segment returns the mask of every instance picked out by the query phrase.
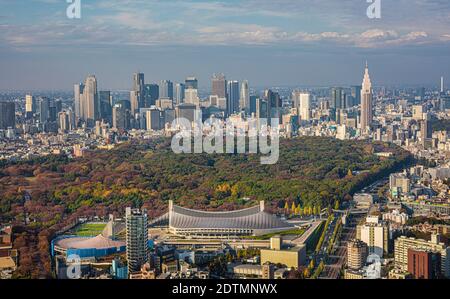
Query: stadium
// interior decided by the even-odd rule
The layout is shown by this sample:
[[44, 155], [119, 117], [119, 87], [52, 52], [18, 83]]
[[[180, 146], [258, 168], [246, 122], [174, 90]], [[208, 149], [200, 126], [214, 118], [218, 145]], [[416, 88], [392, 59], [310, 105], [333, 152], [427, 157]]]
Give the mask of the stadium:
[[59, 255], [63, 256], [66, 258], [72, 255], [76, 255], [83, 259], [95, 259], [118, 253], [126, 252], [126, 243], [115, 238], [118, 232], [123, 229], [124, 224], [117, 222], [111, 217], [109, 222], [105, 226], [102, 232], [95, 236], [83, 235], [65, 235], [58, 237], [51, 242], [51, 250], [52, 256]]
[[125, 242], [121, 241], [116, 241], [108, 238], [101, 235], [94, 237], [63, 236], [59, 238], [52, 241], [52, 255], [59, 254], [63, 255], [68, 258], [71, 255], [78, 255], [81, 259], [90, 258], [97, 258], [107, 256], [112, 254], [124, 252], [126, 248]]
[[282, 220], [275, 215], [265, 212], [264, 201], [260, 201], [260, 205], [240, 210], [220, 212], [200, 211], [181, 207], [173, 204], [173, 202], [169, 200], [169, 212], [158, 218], [153, 221], [149, 226], [166, 226], [170, 233], [179, 236], [194, 238], [224, 238], [248, 236], [258, 236], [273, 233], [277, 233], [295, 228], [295, 226]]

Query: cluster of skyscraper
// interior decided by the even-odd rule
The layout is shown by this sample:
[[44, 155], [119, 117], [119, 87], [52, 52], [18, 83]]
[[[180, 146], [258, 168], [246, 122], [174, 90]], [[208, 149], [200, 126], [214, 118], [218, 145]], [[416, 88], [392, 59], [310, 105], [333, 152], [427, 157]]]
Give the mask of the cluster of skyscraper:
[[266, 90], [263, 99], [250, 95], [248, 80], [240, 82], [235, 80], [228, 81], [223, 74], [214, 74], [211, 83], [211, 93], [208, 99], [201, 100], [198, 91], [198, 80], [194, 77], [187, 77], [185, 82], [175, 84], [169, 80], [163, 80], [158, 84], [145, 84], [144, 73], [134, 73], [133, 77], [132, 88], [130, 92], [129, 100], [114, 101], [109, 91], [97, 91], [97, 80], [94, 75], [89, 75], [83, 83], [74, 85], [74, 109], [76, 118], [86, 124], [87, 127], [94, 127], [98, 122], [103, 120], [118, 129], [129, 129], [134, 128], [152, 130], [159, 130], [164, 128], [165, 124], [170, 123], [176, 118], [183, 117], [193, 121], [195, 117], [195, 110], [202, 110], [204, 116], [216, 115], [220, 117], [225, 117], [242, 111], [248, 114], [254, 113], [258, 118], [281, 117], [281, 98], [278, 93]]

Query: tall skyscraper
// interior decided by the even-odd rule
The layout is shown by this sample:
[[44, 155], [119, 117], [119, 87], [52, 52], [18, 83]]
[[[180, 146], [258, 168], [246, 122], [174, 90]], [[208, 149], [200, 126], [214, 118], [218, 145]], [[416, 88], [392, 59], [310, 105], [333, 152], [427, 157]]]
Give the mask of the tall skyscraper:
[[245, 80], [241, 82], [240, 97], [240, 109], [241, 111], [244, 110], [248, 112], [250, 107], [249, 88], [248, 82], [249, 81]]
[[340, 109], [345, 108], [345, 94], [343, 88], [339, 87], [333, 87], [331, 90], [331, 108]]
[[43, 124], [47, 123], [50, 119], [50, 99], [45, 97], [44, 97], [40, 99], [39, 108], [39, 120], [41, 124]]
[[135, 108], [137, 109], [141, 108], [145, 106], [145, 83], [144, 74], [142, 73], [134, 73], [133, 76], [133, 84], [132, 91], [136, 92], [137, 107]]
[[84, 100], [83, 109], [83, 119], [85, 120], [88, 127], [93, 127], [95, 124], [95, 120], [97, 120], [99, 113], [99, 106], [97, 88], [97, 78], [93, 75], [89, 75], [85, 81], [85, 85], [83, 93], [83, 102]]
[[119, 102], [115, 104], [112, 110], [112, 127], [116, 129], [129, 129], [130, 125], [130, 111], [128, 106], [127, 108], [127, 104], [129, 107], [129, 102], [127, 101], [119, 101]]
[[58, 113], [58, 125], [60, 132], [65, 133], [70, 129], [70, 122], [68, 113], [65, 112], [67, 111], [63, 111]]
[[299, 109], [300, 107], [300, 96], [302, 93], [302, 92], [298, 90], [294, 90], [291, 95], [291, 97], [293, 108]]
[[175, 100], [176, 104], [180, 104], [184, 102], [185, 94], [185, 84], [181, 83], [177, 83], [175, 87]]
[[422, 144], [425, 148], [426, 145], [426, 142], [432, 138], [432, 127], [430, 121], [430, 117], [428, 113], [423, 113], [423, 116], [421, 121], [420, 122], [421, 138]]
[[160, 82], [159, 89], [159, 94], [160, 98], [168, 98], [172, 100], [173, 100], [173, 83], [169, 80], [163, 80]]
[[15, 126], [15, 103], [13, 102], [0, 102], [0, 129], [8, 129], [8, 127], [10, 127], [14, 128]]
[[200, 100], [198, 96], [198, 90], [196, 89], [190, 88], [185, 90], [185, 97], [184, 102], [188, 104], [192, 104], [197, 106], [198, 108], [200, 104]]
[[259, 98], [255, 95], [251, 95], [253, 96], [250, 96], [249, 113], [250, 115], [254, 113], [256, 114], [256, 108], [257, 98]]
[[442, 95], [444, 92], [444, 78], [442, 75], [441, 77], [440, 92]]
[[354, 105], [360, 105], [361, 103], [361, 91], [362, 87], [360, 85], [356, 85], [351, 87], [351, 95], [354, 99]]
[[232, 114], [239, 111], [239, 100], [240, 96], [239, 87], [239, 82], [237, 81], [230, 81], [226, 84], [228, 85], [227, 92], [228, 97], [227, 100], [227, 111], [228, 115]]
[[278, 92], [273, 92], [272, 90], [268, 89], [264, 91], [264, 97], [267, 103], [267, 109], [268, 117], [271, 118], [278, 118], [281, 124], [281, 116], [282, 100]]
[[198, 89], [198, 81], [196, 77], [187, 77], [185, 80], [185, 88], [188, 89]]
[[163, 127], [161, 121], [161, 110], [157, 108], [150, 108], [150, 109], [146, 111], [145, 117], [146, 121], [146, 129], [150, 131], [151, 130], [161, 130]]
[[36, 101], [34, 96], [32, 95], [26, 95], [26, 105], [25, 109], [26, 113], [26, 117], [27, 119], [31, 119], [36, 111]]
[[368, 64], [366, 63], [365, 72], [362, 85], [361, 96], [361, 108], [360, 125], [361, 131], [366, 131], [370, 130], [370, 125], [372, 124], [373, 116], [373, 108], [372, 103], [373, 97], [372, 90], [372, 86], [369, 74]]
[[148, 239], [148, 225], [147, 212], [145, 209], [141, 211], [138, 209], [132, 209], [128, 206], [126, 209], [125, 221], [126, 223], [126, 255], [128, 263], [128, 272], [131, 273], [136, 272], [140, 270], [141, 266], [147, 262], [149, 258]]
[[149, 108], [150, 106], [155, 105], [157, 99], [158, 100], [159, 98], [159, 86], [156, 84], [145, 84], [145, 108]]
[[306, 121], [310, 120], [311, 108], [311, 94], [309, 93], [301, 93], [300, 96], [300, 101], [299, 114], [301, 118], [301, 120], [305, 120]]
[[112, 118], [112, 114], [111, 97], [110, 91], [99, 91], [100, 111], [100, 117], [105, 120], [111, 123]]
[[224, 74], [214, 74], [211, 80], [212, 86], [212, 88], [211, 95], [219, 96], [217, 97], [221, 98], [226, 98], [227, 96], [227, 82]]
[[256, 98], [256, 110], [255, 114], [258, 124], [258, 129], [262, 124], [262, 122], [267, 121], [269, 117], [269, 106], [267, 101], [263, 99], [260, 98]]
[[137, 111], [138, 113], [140, 107], [139, 106], [139, 92], [137, 91], [130, 91], [130, 97], [131, 113], [133, 117]]
[[78, 118], [82, 118], [83, 114], [82, 110], [82, 95], [84, 91], [84, 85], [83, 83], [79, 83], [74, 85], [74, 106], [75, 116]]

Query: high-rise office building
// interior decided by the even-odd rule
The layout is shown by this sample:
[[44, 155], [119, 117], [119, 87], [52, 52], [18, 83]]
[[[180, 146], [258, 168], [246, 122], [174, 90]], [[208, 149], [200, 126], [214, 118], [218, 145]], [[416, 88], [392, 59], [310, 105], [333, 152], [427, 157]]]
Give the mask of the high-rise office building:
[[15, 103], [13, 102], [0, 102], [0, 129], [7, 129], [10, 127], [14, 128], [15, 126]]
[[273, 92], [272, 90], [268, 89], [264, 91], [264, 98], [267, 103], [267, 112], [268, 118], [275, 118], [279, 119], [281, 124], [281, 116], [282, 100], [278, 92]]
[[195, 104], [198, 108], [200, 104], [200, 100], [198, 96], [198, 90], [196, 89], [190, 88], [185, 90], [185, 96], [184, 103], [191, 104]]
[[224, 74], [214, 74], [211, 80], [212, 86], [212, 88], [211, 95], [219, 96], [217, 97], [221, 98], [226, 98], [227, 96], [227, 82]]
[[155, 105], [157, 99], [158, 101], [159, 97], [159, 86], [156, 84], [145, 84], [145, 92], [144, 90], [145, 96], [145, 108], [149, 108], [150, 106]]
[[250, 115], [255, 114], [256, 114], [256, 108], [257, 98], [259, 98], [255, 95], [253, 95], [248, 98], [250, 98], [249, 103], [249, 113]]
[[162, 129], [161, 118], [161, 110], [157, 108], [150, 108], [152, 109], [146, 111], [146, 129], [150, 131], [151, 130], [160, 130]]
[[227, 111], [228, 115], [232, 114], [239, 111], [239, 100], [240, 96], [239, 87], [239, 82], [237, 81], [231, 81], [227, 82], [227, 97], [228, 95], [227, 102]]
[[185, 88], [188, 89], [198, 89], [198, 81], [196, 77], [187, 77], [185, 80]]
[[431, 125], [429, 113], [423, 113], [423, 121], [422, 119], [420, 123], [421, 137], [422, 144], [425, 148], [426, 145], [426, 142], [432, 138], [432, 125]]
[[249, 89], [249, 85], [247, 80], [245, 80], [241, 82], [240, 97], [240, 110], [242, 111], [246, 111], [248, 112], [250, 107]]
[[60, 132], [65, 133], [70, 130], [69, 129], [70, 125], [69, 121], [69, 117], [68, 113], [65, 112], [67, 111], [63, 111], [58, 113], [58, 125]]
[[82, 118], [83, 114], [82, 110], [82, 97], [84, 90], [84, 85], [83, 83], [79, 83], [74, 85], [74, 108], [75, 116], [78, 118]]
[[175, 115], [177, 119], [185, 119], [189, 121], [190, 122], [192, 122], [196, 120], [196, 112], [197, 106], [189, 103], [182, 103], [184, 104], [177, 105], [175, 109]]
[[256, 98], [256, 109], [255, 114], [258, 121], [261, 120], [267, 120], [269, 117], [269, 106], [267, 101], [263, 99], [259, 98]]
[[129, 129], [130, 125], [130, 109], [129, 105], [130, 105], [128, 101], [118, 101], [114, 106], [112, 110], [112, 127], [116, 129]]
[[365, 72], [362, 85], [361, 96], [361, 105], [360, 128], [362, 132], [370, 130], [373, 119], [373, 97], [372, 86], [369, 74], [369, 70], [366, 62]]
[[25, 109], [26, 115], [25, 115], [27, 119], [31, 119], [36, 111], [36, 100], [34, 96], [32, 95], [26, 95], [26, 100]]
[[159, 98], [168, 98], [172, 100], [173, 100], [173, 83], [169, 80], [161, 80], [159, 87]]
[[306, 121], [310, 120], [311, 110], [311, 94], [309, 93], [301, 93], [300, 96], [300, 101], [299, 114], [301, 118], [301, 120], [305, 120]]
[[353, 105], [360, 105], [361, 103], [361, 91], [362, 87], [360, 85], [356, 85], [351, 87], [351, 96], [353, 97], [354, 101]]
[[110, 91], [99, 91], [100, 112], [100, 118], [101, 118], [111, 123], [112, 115], [111, 96]]
[[85, 120], [88, 127], [93, 127], [98, 117], [99, 113], [99, 106], [97, 88], [97, 78], [93, 75], [89, 75], [86, 79], [84, 84], [83, 99], [84, 103], [83, 104], [83, 119]]
[[331, 90], [331, 108], [337, 109], [341, 109], [345, 108], [345, 93], [342, 87], [333, 87]]
[[39, 106], [39, 120], [41, 124], [43, 124], [47, 123], [50, 119], [50, 99], [45, 97], [44, 97], [40, 99]]
[[184, 102], [185, 94], [185, 84], [181, 83], [177, 83], [175, 87], [175, 104], [180, 104]]
[[148, 225], [147, 212], [145, 209], [141, 210], [137, 209], [132, 209], [128, 206], [126, 209], [125, 221], [126, 223], [126, 255], [128, 263], [128, 270], [129, 274], [139, 271], [142, 265], [148, 262], [149, 258], [148, 237]]
[[144, 74], [139, 72], [133, 74], [133, 82], [132, 91], [136, 92], [137, 107], [136, 110], [145, 106], [145, 81]]
[[441, 76], [440, 91], [441, 94], [445, 93], [444, 92], [444, 78], [445, 77]]
[[130, 91], [130, 101], [131, 111], [130, 111], [133, 117], [137, 111], [138, 113], [140, 107], [139, 106], [139, 92], [137, 91]]

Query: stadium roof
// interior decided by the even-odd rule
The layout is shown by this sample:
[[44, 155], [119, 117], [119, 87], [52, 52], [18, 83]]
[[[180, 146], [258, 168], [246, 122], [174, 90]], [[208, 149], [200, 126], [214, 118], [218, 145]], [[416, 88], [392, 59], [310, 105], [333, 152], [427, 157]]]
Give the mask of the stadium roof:
[[290, 228], [295, 226], [278, 218], [276, 215], [270, 214], [264, 211], [264, 205], [262, 202], [260, 205], [240, 210], [220, 212], [201, 211], [180, 207], [170, 203], [169, 208], [169, 226], [176, 228], [197, 229], [195, 228], [212, 229], [245, 229], [264, 230]]
[[101, 249], [125, 246], [125, 242], [121, 241], [116, 241], [105, 237], [101, 235], [94, 237], [73, 237], [61, 239], [57, 241], [55, 245], [63, 248], [70, 249], [85, 249], [92, 248]]

